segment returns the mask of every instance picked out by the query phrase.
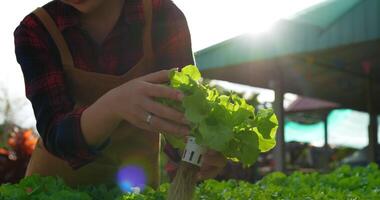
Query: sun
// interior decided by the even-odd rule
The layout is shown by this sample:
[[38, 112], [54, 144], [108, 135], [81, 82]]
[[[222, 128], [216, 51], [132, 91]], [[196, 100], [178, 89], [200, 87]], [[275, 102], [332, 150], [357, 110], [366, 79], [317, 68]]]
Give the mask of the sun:
[[241, 34], [248, 33], [254, 34], [268, 32], [275, 22], [280, 19], [289, 17], [309, 7], [324, 1], [325, 0], [232, 0], [194, 0], [190, 1], [180, 0], [174, 0], [174, 2], [182, 11], [186, 16], [192, 38], [193, 50], [197, 51]]

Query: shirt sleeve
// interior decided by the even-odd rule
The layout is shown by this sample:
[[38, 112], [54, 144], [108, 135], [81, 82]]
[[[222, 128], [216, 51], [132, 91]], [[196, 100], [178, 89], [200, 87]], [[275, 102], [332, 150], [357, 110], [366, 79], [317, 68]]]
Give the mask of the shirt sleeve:
[[89, 146], [86, 142], [82, 133], [80, 120], [82, 113], [87, 107], [79, 107], [74, 109], [75, 103], [68, 93], [65, 83], [63, 71], [58, 51], [51, 38], [34, 15], [28, 15], [16, 29], [14, 33], [16, 58], [21, 67], [24, 77], [26, 97], [31, 101], [37, 123], [37, 129], [43, 141], [44, 147], [52, 154], [68, 162], [72, 168], [76, 169], [95, 159], [103, 146], [94, 148]]
[[153, 46], [154, 44], [157, 65], [162, 69], [170, 69], [175, 67], [180, 68], [190, 64], [195, 64], [192, 49], [190, 32], [188, 26], [185, 16], [181, 10], [170, 0], [160, 0], [158, 1], [154, 1], [154, 7], [158, 7], [157, 11], [154, 11], [154, 16], [156, 20], [154, 20], [153, 29], [156, 36], [153, 42]]

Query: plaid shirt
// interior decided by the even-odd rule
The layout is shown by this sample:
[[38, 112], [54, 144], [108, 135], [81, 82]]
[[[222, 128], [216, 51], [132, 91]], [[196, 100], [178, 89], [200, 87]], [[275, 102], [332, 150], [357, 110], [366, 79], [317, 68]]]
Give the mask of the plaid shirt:
[[[73, 97], [69, 96], [64, 80], [64, 74], [58, 50], [43, 25], [35, 15], [31, 14], [24, 18], [14, 32], [16, 57], [23, 71], [27, 98], [31, 101], [37, 122], [37, 128], [47, 150], [53, 154], [67, 161], [73, 168], [77, 168], [95, 159], [105, 144], [100, 147], [91, 147], [85, 142], [80, 124], [81, 115], [86, 107], [74, 109]], [[67, 42], [72, 54], [76, 67], [88, 71], [117, 75], [123, 74], [136, 64], [142, 56], [142, 34], [144, 22], [142, 0], [126, 0], [121, 16], [113, 29], [102, 44], [98, 44], [80, 27], [79, 12], [73, 8], [59, 1], [55, 0], [43, 6], [52, 17]], [[183, 66], [194, 62], [192, 52], [189, 32], [186, 20], [182, 12], [169, 0], [152, 0], [153, 4], [153, 46], [155, 53], [157, 70]], [[176, 161], [178, 156], [171, 146], [165, 146], [165, 152]]]

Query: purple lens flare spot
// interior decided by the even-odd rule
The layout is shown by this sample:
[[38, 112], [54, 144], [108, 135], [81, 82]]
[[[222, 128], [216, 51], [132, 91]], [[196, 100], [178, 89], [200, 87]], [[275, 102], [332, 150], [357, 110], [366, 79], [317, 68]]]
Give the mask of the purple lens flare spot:
[[146, 174], [143, 168], [135, 165], [129, 165], [120, 169], [117, 175], [117, 181], [120, 188], [123, 192], [132, 192], [132, 188], [134, 187], [138, 187], [142, 190], [145, 188], [146, 184]]

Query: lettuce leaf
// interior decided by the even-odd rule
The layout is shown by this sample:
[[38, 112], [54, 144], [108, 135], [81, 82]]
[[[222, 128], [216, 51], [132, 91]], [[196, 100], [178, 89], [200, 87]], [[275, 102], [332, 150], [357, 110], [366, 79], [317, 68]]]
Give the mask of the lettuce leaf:
[[[170, 81], [169, 86], [183, 92], [185, 96], [182, 102], [176, 102], [168, 100], [159, 100], [163, 103], [184, 112], [186, 118], [190, 121], [191, 129], [191, 135], [195, 137], [197, 143], [206, 147], [220, 152], [228, 158], [237, 162], [241, 162], [246, 166], [252, 165], [257, 159], [259, 153], [268, 151], [275, 146], [275, 135], [278, 124], [276, 116], [271, 109], [263, 109], [258, 111], [257, 115], [255, 115], [255, 108], [247, 103], [245, 100], [236, 94], [220, 95], [216, 89], [202, 83], [202, 79], [201, 74], [196, 66], [192, 65], [187, 65], [180, 71], [173, 70], [170, 74]], [[177, 148], [184, 148], [185, 144], [182, 140], [166, 134], [167, 141]]]

